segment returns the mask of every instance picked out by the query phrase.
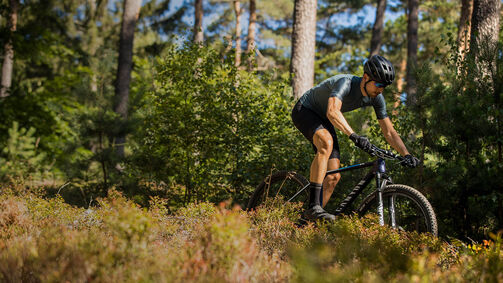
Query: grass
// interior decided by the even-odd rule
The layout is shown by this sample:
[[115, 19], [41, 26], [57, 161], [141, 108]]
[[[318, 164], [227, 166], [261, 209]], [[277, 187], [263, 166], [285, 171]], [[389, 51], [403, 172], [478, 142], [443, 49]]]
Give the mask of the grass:
[[237, 207], [230, 208], [224, 203], [217, 206], [207, 203], [192, 204], [173, 213], [168, 212], [162, 198], [151, 198], [149, 209], [141, 208], [115, 191], [110, 191], [109, 196], [98, 200], [98, 205], [89, 209], [79, 208], [66, 204], [61, 197], [47, 199], [34, 194], [18, 194], [5, 190], [0, 196], [0, 282], [51, 282], [56, 281], [89, 282], [335, 282], [343, 281], [360, 282], [427, 282], [434, 281], [463, 282], [468, 281], [503, 282], [503, 252], [500, 235], [491, 235], [491, 239], [483, 242], [466, 244], [459, 241], [447, 242], [424, 235], [400, 232], [379, 226], [375, 217], [360, 218], [348, 216], [329, 224], [299, 226], [295, 224], [298, 209], [297, 205], [279, 205], [272, 202], [252, 212], [246, 212]]

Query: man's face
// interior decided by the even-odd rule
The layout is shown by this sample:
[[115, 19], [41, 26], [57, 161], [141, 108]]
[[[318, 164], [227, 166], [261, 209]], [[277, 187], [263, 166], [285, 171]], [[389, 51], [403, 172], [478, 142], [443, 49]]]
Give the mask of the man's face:
[[374, 98], [383, 92], [383, 91], [386, 86], [378, 82], [371, 80], [370, 77], [365, 74], [368, 82], [366, 85], [367, 94], [372, 98]]

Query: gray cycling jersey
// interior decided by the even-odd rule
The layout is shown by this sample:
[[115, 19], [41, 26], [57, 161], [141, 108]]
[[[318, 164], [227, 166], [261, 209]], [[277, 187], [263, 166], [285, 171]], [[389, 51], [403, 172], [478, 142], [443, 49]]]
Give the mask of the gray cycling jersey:
[[383, 119], [387, 117], [386, 106], [384, 98], [382, 94], [380, 94], [374, 98], [371, 98], [363, 95], [360, 89], [360, 85], [362, 78], [353, 75], [341, 74], [329, 78], [304, 93], [300, 100], [303, 106], [312, 110], [325, 119], [329, 97], [337, 97], [342, 101], [341, 112], [348, 112], [358, 108], [369, 106], [373, 106], [378, 119]]

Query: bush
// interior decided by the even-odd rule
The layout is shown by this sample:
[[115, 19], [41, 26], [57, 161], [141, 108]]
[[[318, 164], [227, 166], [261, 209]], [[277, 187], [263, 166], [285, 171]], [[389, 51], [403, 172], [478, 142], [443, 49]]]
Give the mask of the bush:
[[253, 186], [274, 166], [302, 169], [309, 165], [310, 152], [303, 153], [300, 149], [307, 144], [291, 124], [290, 113], [294, 102], [290, 96], [289, 88], [285, 82], [272, 81], [267, 74], [257, 74], [238, 70], [231, 61], [223, 60], [218, 52], [210, 48], [195, 45], [171, 50], [158, 67], [158, 75], [155, 80], [156, 90], [147, 95], [144, 108], [139, 111], [144, 123], [137, 134], [138, 147], [134, 149], [129, 169], [139, 178], [167, 184], [171, 187], [182, 185], [185, 192], [183, 203], [188, 203], [194, 200], [202, 201], [206, 200], [216, 203], [231, 197], [237, 204], [244, 204]]
[[[181, 209], [177, 215], [168, 215], [155, 208], [151, 212], [140, 208], [117, 192], [111, 191], [108, 198], [100, 199], [98, 207], [88, 209], [74, 208], [63, 203], [61, 197], [45, 200], [30, 194], [23, 198], [5, 195], [0, 198], [0, 229], [0, 281], [62, 281], [83, 282], [87, 281], [126, 282], [149, 281], [162, 282], [185, 281], [207, 281], [224, 280], [229, 282], [242, 281], [283, 281], [291, 274], [288, 265], [276, 256], [271, 256], [261, 250], [249, 232], [250, 228], [246, 215], [238, 210], [229, 210], [204, 203]], [[191, 218], [195, 221], [188, 221], [189, 225], [184, 225], [185, 219]], [[173, 232], [166, 235], [166, 230]]]
[[171, 282], [282, 282], [286, 281], [303, 282], [361, 281], [370, 282], [398, 281], [402, 282], [459, 281], [480, 281], [499, 282], [503, 275], [503, 253], [501, 235], [492, 235], [488, 241], [467, 244], [452, 239], [452, 245], [430, 236], [402, 232], [380, 226], [376, 216], [365, 217], [345, 216], [332, 223], [300, 226], [296, 225], [298, 207], [293, 204], [280, 206], [276, 203], [269, 203], [250, 213], [242, 211], [236, 206], [232, 209], [226, 208], [225, 202], [218, 207], [209, 203], [192, 204], [173, 213], [168, 212], [160, 199], [152, 199], [151, 210], [141, 208], [115, 191], [110, 191], [107, 198], [99, 199], [97, 206], [86, 209], [69, 206], [61, 198], [43, 199], [32, 194], [17, 196], [4, 194], [0, 196], [0, 281], [15, 282], [61, 281], [136, 282], [140, 281]]
[[48, 169], [45, 163], [45, 154], [38, 152], [38, 139], [34, 136], [35, 132], [35, 128], [24, 129], [26, 128], [20, 128], [18, 122], [13, 122], [12, 126], [8, 131], [8, 138], [6, 147], [2, 151], [0, 155], [0, 183], [24, 183], [30, 179], [41, 179]]

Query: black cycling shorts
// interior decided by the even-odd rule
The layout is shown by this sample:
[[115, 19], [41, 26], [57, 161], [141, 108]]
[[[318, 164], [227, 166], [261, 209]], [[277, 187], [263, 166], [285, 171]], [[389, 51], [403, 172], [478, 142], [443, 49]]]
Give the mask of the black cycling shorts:
[[331, 135], [333, 139], [333, 148], [329, 159], [335, 158], [340, 159], [340, 155], [339, 146], [337, 138], [335, 129], [331, 122], [327, 118], [323, 119], [317, 114], [313, 111], [308, 108], [304, 107], [299, 100], [294, 107], [292, 111], [292, 120], [296, 128], [310, 141], [313, 147], [316, 154], [317, 150], [313, 142], [313, 137], [316, 131], [320, 129], [327, 129]]

